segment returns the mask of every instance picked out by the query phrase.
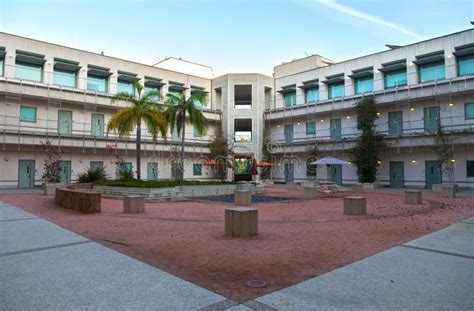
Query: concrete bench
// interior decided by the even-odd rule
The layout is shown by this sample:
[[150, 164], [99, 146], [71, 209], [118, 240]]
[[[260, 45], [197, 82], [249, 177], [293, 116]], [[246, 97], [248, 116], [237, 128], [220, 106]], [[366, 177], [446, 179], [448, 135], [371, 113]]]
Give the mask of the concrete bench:
[[447, 197], [454, 198], [456, 197], [456, 190], [457, 190], [455, 185], [443, 185], [445, 184], [441, 185], [441, 193], [442, 195]]
[[367, 214], [366, 203], [366, 198], [364, 197], [344, 197], [343, 200], [343, 206], [344, 214], [347, 215], [365, 215]]
[[313, 186], [304, 186], [304, 199], [313, 199], [318, 197], [318, 188], [317, 188]]
[[253, 236], [258, 234], [258, 210], [253, 208], [229, 208], [225, 210], [225, 234], [234, 236], [238, 237], [242, 237]]
[[135, 195], [131, 195], [133, 196], [125, 196], [123, 199], [123, 213], [144, 213], [145, 211], [145, 198], [141, 196]]
[[252, 191], [250, 190], [235, 190], [234, 195], [234, 202], [236, 206], [251, 206], [252, 202]]
[[86, 183], [84, 184], [71, 184], [62, 186], [55, 189], [55, 204], [64, 208], [76, 210], [85, 213], [95, 213], [101, 211], [101, 193], [91, 192], [92, 184]]
[[422, 192], [419, 190], [406, 190], [405, 193], [405, 203], [408, 204], [421, 204], [422, 202]]

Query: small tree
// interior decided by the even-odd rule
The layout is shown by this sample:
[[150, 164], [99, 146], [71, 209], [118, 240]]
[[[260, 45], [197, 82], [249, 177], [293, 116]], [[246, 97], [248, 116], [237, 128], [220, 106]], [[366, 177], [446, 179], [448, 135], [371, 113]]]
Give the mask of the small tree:
[[209, 145], [211, 156], [211, 158], [216, 161], [215, 168], [216, 179], [226, 180], [227, 169], [230, 165], [229, 156], [232, 155], [233, 151], [231, 146], [229, 146], [226, 138], [223, 134], [221, 129], [218, 128], [215, 135], [210, 139]]
[[357, 167], [358, 181], [362, 183], [372, 183], [376, 180], [379, 158], [379, 151], [386, 146], [382, 135], [375, 132], [375, 121], [378, 117], [376, 107], [376, 103], [373, 97], [367, 97], [356, 103], [355, 108], [357, 115], [357, 129], [362, 132], [355, 146], [351, 151], [351, 158], [353, 162]]
[[[269, 130], [267, 126], [265, 126], [263, 130], [262, 152], [262, 161], [272, 163], [272, 154], [271, 149], [272, 149]], [[262, 179], [268, 179], [271, 171], [272, 167], [265, 167], [267, 166], [261, 168], [261, 174], [260, 174]]]
[[41, 142], [41, 143], [46, 154], [46, 157], [44, 161], [44, 168], [42, 178], [45, 182], [52, 183], [57, 183], [60, 181], [59, 174], [59, 161], [61, 157], [59, 153], [51, 144], [51, 140], [46, 140], [46, 142]]
[[448, 180], [450, 184], [454, 184], [454, 173], [453, 152], [451, 147], [450, 147], [448, 138], [446, 135], [442, 126], [439, 121], [435, 139], [436, 143], [435, 146], [438, 157], [438, 161], [440, 162], [442, 172], [448, 176]]

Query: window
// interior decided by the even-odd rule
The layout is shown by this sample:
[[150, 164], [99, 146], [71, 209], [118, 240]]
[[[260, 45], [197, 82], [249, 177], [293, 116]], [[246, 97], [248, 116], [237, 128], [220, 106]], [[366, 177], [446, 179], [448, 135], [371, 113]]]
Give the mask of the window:
[[329, 99], [333, 99], [337, 98], [344, 97], [344, 82], [340, 82], [338, 83], [330, 84], [329, 86], [328, 97]]
[[36, 108], [34, 107], [21, 106], [20, 109], [20, 121], [25, 122], [31, 122], [35, 123], [36, 121]]
[[[143, 94], [146, 94], [152, 91], [156, 92], [160, 92], [160, 88], [158, 87], [154, 87], [145, 85], [144, 87]], [[157, 96], [152, 96], [151, 99], [156, 100], [160, 98]]]
[[72, 72], [64, 70], [56, 69], [54, 69], [53, 78], [53, 83], [56, 85], [72, 87], [76, 87], [76, 72]]
[[387, 72], [384, 75], [385, 88], [387, 89], [390, 88], [394, 88], [404, 86], [408, 85], [407, 84], [407, 77], [406, 68], [401, 69]]
[[131, 95], [133, 95], [133, 82], [118, 80], [117, 87], [117, 93], [121, 93], [122, 92], [127, 93]]
[[252, 119], [234, 119], [234, 136], [235, 142], [245, 143], [249, 143], [252, 142]]
[[234, 85], [234, 107], [237, 109], [248, 109], [252, 107], [252, 85]]
[[466, 103], [464, 109], [465, 107], [465, 118], [466, 120], [470, 119], [474, 119], [474, 103]]
[[289, 107], [297, 105], [296, 104], [296, 91], [292, 91], [284, 94], [284, 99], [285, 107]]
[[16, 78], [21, 79], [30, 80], [40, 82], [42, 82], [43, 76], [43, 65], [45, 61], [44, 56], [38, 54], [27, 52], [17, 51], [16, 58], [16, 63], [15, 74]]
[[[146, 94], [152, 91], [158, 92], [161, 95], [161, 88], [164, 84], [161, 79], [148, 76], [145, 76], [145, 80], [143, 94]], [[154, 96], [150, 97], [150, 100], [157, 101], [162, 97], [157, 95], [158, 96]]]
[[468, 56], [459, 57], [457, 58], [458, 74], [460, 76], [474, 74], [474, 55], [466, 55]]
[[361, 94], [373, 92], [373, 77], [371, 76], [367, 76], [369, 77], [366, 77], [355, 79], [355, 94]]
[[432, 107], [425, 107], [424, 110], [424, 127], [425, 133], [430, 134], [434, 134], [438, 131], [440, 123], [440, 109], [437, 105]]
[[316, 134], [316, 123], [314, 122], [307, 122], [306, 125], [306, 134], [308, 135], [312, 135]]
[[72, 132], [72, 111], [59, 110], [58, 113], [58, 133], [61, 134], [71, 134]]
[[6, 55], [5, 49], [4, 47], [0, 47], [0, 76], [3, 76], [4, 74], [4, 63], [5, 53]]
[[201, 176], [202, 174], [202, 165], [200, 164], [193, 164], [193, 175], [196, 176]]
[[342, 135], [341, 134], [341, 119], [331, 119], [330, 122], [330, 138], [333, 140], [340, 140]]
[[175, 82], [173, 81], [169, 81], [168, 91], [171, 93], [182, 93], [186, 88], [184, 85], [184, 83]]
[[91, 161], [90, 164], [90, 170], [95, 171], [93, 170], [102, 169], [103, 167], [103, 162], [101, 161]]
[[394, 136], [398, 136], [402, 135], [403, 129], [403, 118], [402, 111], [393, 111], [388, 113], [389, 133], [389, 135]]
[[445, 78], [445, 70], [444, 61], [437, 61], [437, 62], [420, 65], [419, 66], [419, 82], [426, 82], [439, 80]]
[[108, 91], [107, 85], [108, 81], [107, 77], [93, 76], [95, 75], [88, 74], [87, 81], [87, 88], [88, 90], [100, 92], [105, 93]]
[[311, 104], [313, 104], [319, 101], [319, 88], [311, 88], [305, 90], [305, 97], [306, 103]]
[[474, 177], [474, 161], [472, 160], [468, 161], [467, 162], [467, 177]]
[[194, 127], [193, 130], [193, 136], [196, 137], [201, 137], [202, 135], [201, 131], [196, 127]]
[[132, 163], [130, 162], [122, 162], [120, 165], [120, 172], [123, 173], [132, 173]]
[[104, 136], [104, 115], [102, 114], [97, 114], [93, 113], [91, 117], [91, 132], [92, 136]]
[[285, 143], [292, 143], [293, 141], [293, 124], [287, 124], [285, 125], [284, 126], [284, 131]]

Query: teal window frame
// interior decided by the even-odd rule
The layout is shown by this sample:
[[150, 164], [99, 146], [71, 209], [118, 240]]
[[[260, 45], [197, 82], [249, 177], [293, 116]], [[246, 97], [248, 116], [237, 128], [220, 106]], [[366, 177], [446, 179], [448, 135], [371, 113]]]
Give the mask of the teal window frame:
[[128, 94], [132, 96], [134, 95], [133, 82], [117, 80], [117, 94], [123, 92]]
[[472, 103], [465, 103], [464, 108], [465, 116], [465, 120], [473, 120], [474, 118], [474, 102]]
[[133, 167], [131, 162], [124, 162], [120, 163], [120, 172], [128, 172], [132, 173], [133, 171]]
[[306, 135], [315, 135], [316, 133], [316, 122], [306, 122]]
[[314, 104], [319, 101], [319, 88], [317, 87], [313, 88], [310, 88], [305, 90], [305, 100], [307, 104]]
[[[145, 84], [143, 92], [144, 95], [151, 91], [156, 91], [161, 93], [161, 88], [159, 87], [154, 87], [146, 86]], [[149, 98], [151, 99], [149, 100], [157, 101], [161, 98], [157, 96], [153, 96]]]
[[288, 92], [284, 94], [284, 99], [285, 107], [289, 107], [294, 106], [297, 104], [296, 101], [296, 91], [291, 91], [293, 92]]
[[4, 58], [0, 58], [0, 76], [4, 76], [4, 65], [5, 61], [4, 63]]
[[[102, 93], [107, 93], [108, 91], [108, 77], [102, 77], [90, 74], [88, 74], [87, 79], [87, 90], [92, 91], [94, 91]], [[97, 85], [100, 87], [96, 88], [92, 87], [92, 85]]]
[[55, 68], [53, 71], [53, 84], [61, 86], [65, 86], [75, 88], [77, 87], [77, 72], [60, 69]]
[[34, 64], [18, 61], [16, 61], [15, 66], [15, 77], [18, 79], [34, 81], [38, 82], [42, 82], [43, 80], [43, 65]]
[[390, 136], [401, 136], [403, 133], [403, 112], [401, 111], [392, 111], [388, 112], [388, 132]]
[[474, 74], [474, 54], [472, 55], [468, 55], [460, 57], [457, 58], [457, 62], [458, 76], [463, 76], [470, 75]]
[[467, 160], [466, 163], [466, 176], [469, 177], [474, 177], [474, 160]]
[[37, 108], [36, 107], [26, 106], [20, 106], [20, 117], [19, 117], [21, 122], [27, 122], [36, 123], [37, 112]]
[[368, 76], [368, 77], [359, 78], [355, 79], [354, 88], [355, 86], [355, 94], [359, 94], [372, 93], [374, 89], [373, 87], [374, 85], [373, 77], [372, 76]]
[[407, 85], [407, 74], [406, 67], [402, 69], [396, 70], [384, 73], [384, 83], [385, 89], [395, 88], [405, 86]]
[[328, 99], [332, 99], [341, 98], [345, 96], [345, 84], [344, 82], [340, 82], [338, 83], [334, 83], [329, 85], [328, 92]]
[[197, 127], [193, 127], [193, 136], [196, 137], [202, 137], [202, 133]]
[[441, 80], [445, 79], [445, 65], [444, 60], [442, 60], [437, 62], [420, 65], [418, 67], [418, 74], [419, 82], [421, 83], [434, 81]]
[[202, 176], [202, 164], [193, 164], [193, 176]]

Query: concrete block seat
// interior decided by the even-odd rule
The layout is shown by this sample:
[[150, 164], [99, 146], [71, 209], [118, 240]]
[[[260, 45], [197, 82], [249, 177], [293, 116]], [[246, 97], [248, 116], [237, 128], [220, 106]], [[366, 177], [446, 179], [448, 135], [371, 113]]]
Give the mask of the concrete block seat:
[[234, 195], [234, 202], [236, 206], [251, 206], [252, 202], [252, 191], [250, 190], [235, 190]]
[[247, 208], [240, 207], [236, 208], [227, 208], [225, 211], [225, 234], [234, 236], [238, 237], [242, 237], [253, 236], [258, 234], [258, 210], [254, 208]]
[[366, 203], [366, 198], [364, 197], [353, 196], [349, 197], [344, 197], [343, 200], [343, 210], [345, 215], [365, 215], [367, 214]]
[[135, 195], [131, 195], [129, 196], [124, 196], [123, 201], [123, 212], [132, 214], [133, 213], [144, 213], [145, 211], [145, 199], [143, 196]]
[[406, 190], [405, 193], [405, 203], [408, 204], [421, 204], [422, 202], [422, 192], [419, 190]]

